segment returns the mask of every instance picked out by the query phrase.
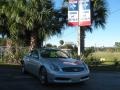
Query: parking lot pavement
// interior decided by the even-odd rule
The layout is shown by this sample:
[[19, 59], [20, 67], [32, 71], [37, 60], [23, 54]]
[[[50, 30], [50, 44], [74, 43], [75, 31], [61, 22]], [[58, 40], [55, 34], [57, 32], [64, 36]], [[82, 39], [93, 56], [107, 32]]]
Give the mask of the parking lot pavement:
[[22, 74], [20, 70], [20, 69], [7, 68], [3, 69], [5, 68], [0, 68], [0, 90], [120, 90], [120, 72], [91, 72], [90, 78], [91, 79], [84, 83], [68, 84], [50, 84], [46, 86], [42, 86], [37, 78], [29, 74]]

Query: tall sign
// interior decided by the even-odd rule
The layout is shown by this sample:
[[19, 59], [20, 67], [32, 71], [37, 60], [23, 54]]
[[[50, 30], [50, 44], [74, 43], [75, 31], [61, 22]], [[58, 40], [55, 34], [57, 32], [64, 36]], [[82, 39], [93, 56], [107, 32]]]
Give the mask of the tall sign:
[[68, 9], [68, 24], [71, 26], [78, 26], [79, 24], [78, 19], [79, 21], [78, 16], [78, 0], [69, 0]]
[[91, 24], [91, 19], [90, 4], [90, 0], [69, 0], [68, 9], [68, 24], [71, 26], [90, 26]]
[[90, 26], [91, 24], [91, 18], [90, 5], [90, 0], [79, 0], [79, 26]]
[[79, 39], [78, 37], [78, 55], [80, 55], [81, 51], [80, 42], [81, 44], [80, 39], [80, 35], [81, 31], [80, 33], [80, 27], [83, 26], [90, 26], [91, 24], [91, 17], [90, 2], [92, 0], [69, 0], [69, 2], [68, 6], [69, 4], [68, 9], [68, 24], [71, 26], [79, 26], [78, 35]]

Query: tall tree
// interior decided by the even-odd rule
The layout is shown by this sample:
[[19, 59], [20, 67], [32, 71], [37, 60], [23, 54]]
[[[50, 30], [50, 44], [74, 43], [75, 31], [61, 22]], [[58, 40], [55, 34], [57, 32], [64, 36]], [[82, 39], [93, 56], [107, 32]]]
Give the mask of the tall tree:
[[12, 37], [17, 40], [17, 39], [21, 39], [21, 41], [27, 40], [29, 43], [27, 44], [31, 44], [31, 47], [34, 48], [41, 47], [43, 42], [46, 38], [51, 37], [53, 35], [60, 34], [61, 32], [61, 28], [63, 28], [66, 21], [67, 15], [65, 15], [63, 14], [64, 10], [64, 8], [60, 9], [61, 10], [56, 10], [53, 8], [53, 4], [52, 0], [5, 0], [5, 4], [2, 5], [1, 9], [9, 19], [8, 22], [9, 26], [9, 30]]

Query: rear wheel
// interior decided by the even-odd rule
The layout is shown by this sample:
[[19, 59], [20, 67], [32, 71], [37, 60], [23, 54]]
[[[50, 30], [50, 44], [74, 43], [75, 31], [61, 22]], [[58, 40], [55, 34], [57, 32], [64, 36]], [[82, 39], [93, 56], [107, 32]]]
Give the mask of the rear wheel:
[[25, 68], [24, 62], [22, 65], [22, 71], [21, 69], [22, 73], [26, 74], [27, 72]]
[[45, 68], [41, 68], [39, 74], [40, 83], [44, 85], [48, 83], [47, 76], [47, 72]]

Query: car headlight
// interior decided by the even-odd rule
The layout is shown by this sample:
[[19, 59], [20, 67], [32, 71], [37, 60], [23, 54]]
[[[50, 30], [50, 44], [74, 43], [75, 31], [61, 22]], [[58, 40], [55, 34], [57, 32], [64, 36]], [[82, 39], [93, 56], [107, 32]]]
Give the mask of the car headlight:
[[56, 66], [58, 65], [51, 64], [50, 67], [52, 70], [56, 71], [60, 71], [61, 70], [60, 67]]
[[86, 70], [89, 70], [88, 65], [86, 65], [83, 61], [83, 64]]

